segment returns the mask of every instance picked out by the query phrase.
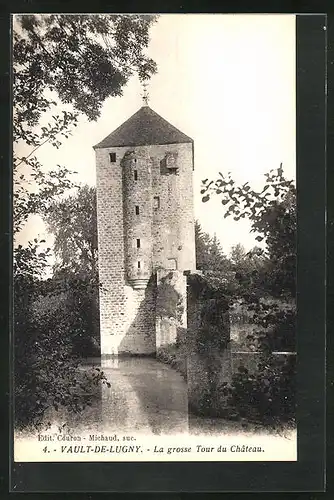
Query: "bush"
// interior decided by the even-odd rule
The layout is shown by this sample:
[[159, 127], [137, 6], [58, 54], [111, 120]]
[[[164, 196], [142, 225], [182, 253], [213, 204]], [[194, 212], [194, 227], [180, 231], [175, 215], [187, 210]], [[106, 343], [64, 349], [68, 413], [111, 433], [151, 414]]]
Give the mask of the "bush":
[[161, 347], [157, 350], [157, 359], [160, 361], [169, 365], [176, 370], [182, 375], [185, 380], [187, 380], [187, 358], [185, 350], [185, 346], [173, 344]]
[[68, 294], [62, 290], [57, 291], [50, 284], [22, 278], [16, 281], [15, 292], [14, 365], [15, 375], [14, 390], [15, 412], [15, 422], [16, 428], [39, 427], [45, 424], [45, 415], [50, 408], [58, 411], [61, 407], [65, 407], [71, 412], [80, 412], [85, 405], [89, 404], [94, 396], [96, 385], [105, 380], [105, 375], [101, 371], [94, 369], [89, 373], [79, 372], [79, 367], [81, 359], [76, 352], [74, 339], [76, 334], [81, 330], [81, 325], [78, 321], [79, 311], [72, 309], [73, 304], [68, 301]]
[[296, 357], [292, 355], [283, 358], [276, 356], [270, 356], [261, 360], [255, 373], [251, 373], [247, 368], [240, 366], [237, 373], [233, 375], [231, 384], [225, 384], [221, 389], [222, 396], [225, 400], [225, 404], [234, 415], [248, 420], [270, 425], [295, 424], [296, 368]]

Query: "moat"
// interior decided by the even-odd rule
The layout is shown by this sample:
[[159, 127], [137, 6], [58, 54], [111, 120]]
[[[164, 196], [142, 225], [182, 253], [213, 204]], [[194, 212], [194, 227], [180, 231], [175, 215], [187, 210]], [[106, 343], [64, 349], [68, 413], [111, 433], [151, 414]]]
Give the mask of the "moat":
[[99, 358], [87, 360], [81, 369], [88, 370], [92, 367], [98, 367], [102, 369], [110, 385], [102, 384], [102, 388], [98, 389], [92, 405], [85, 408], [79, 415], [67, 417], [69, 427], [78, 430], [88, 429], [92, 432], [109, 432], [160, 434], [182, 433], [188, 430], [188, 411], [187, 388], [186, 383], [180, 374], [168, 366], [149, 357], [120, 357], [101, 362]]
[[92, 367], [101, 367], [110, 385], [110, 389], [104, 384], [98, 391], [92, 405], [87, 407], [77, 415], [67, 415], [64, 420], [59, 413], [58, 423], [67, 422], [67, 426], [71, 432], [84, 432], [88, 430], [90, 434], [106, 433], [111, 436], [115, 433], [157, 435], [172, 435], [184, 433], [200, 434], [234, 434], [254, 432], [267, 433], [264, 429], [245, 428], [244, 424], [230, 420], [197, 417], [189, 415], [187, 385], [181, 374], [166, 364], [149, 357], [120, 357], [103, 362], [98, 358], [89, 360], [82, 366], [82, 370], [88, 370]]

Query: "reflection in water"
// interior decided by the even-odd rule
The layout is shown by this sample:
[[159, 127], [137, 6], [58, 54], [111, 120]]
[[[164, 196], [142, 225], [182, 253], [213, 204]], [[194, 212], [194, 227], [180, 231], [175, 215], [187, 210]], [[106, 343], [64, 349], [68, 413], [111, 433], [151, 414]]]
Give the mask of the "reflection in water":
[[[75, 415], [62, 411], [56, 412], [52, 411], [47, 419], [51, 422], [53, 427], [72, 433], [107, 434], [111, 436], [118, 433], [126, 434], [165, 435], [189, 434], [207, 436], [224, 436], [246, 434], [255, 434], [260, 435], [271, 431], [237, 421], [232, 421], [221, 418], [199, 416], [189, 411], [188, 404], [206, 394], [210, 379], [216, 386], [217, 380], [209, 376], [211, 372], [206, 362], [197, 358], [188, 358], [188, 385], [177, 371], [162, 363], [150, 358], [128, 357], [130, 358], [115, 358], [101, 362], [99, 358], [88, 360], [81, 370], [88, 370], [93, 367], [101, 368], [106, 376], [110, 387], [105, 384], [97, 389], [94, 396], [92, 405], [86, 407], [79, 413]], [[228, 375], [220, 369], [220, 377], [224, 379]]]
[[[101, 393], [92, 406], [87, 408], [76, 418], [71, 417], [70, 427], [89, 429], [93, 432], [112, 432], [158, 434], [171, 434], [187, 432], [188, 426], [188, 415], [187, 386], [180, 374], [166, 365], [150, 358], [115, 358], [108, 360], [102, 361], [101, 367], [110, 385], [109, 389], [106, 384], [100, 389]], [[90, 365], [100, 365], [100, 360], [91, 360]]]
[[126, 358], [115, 358], [103, 361], [99, 359], [90, 359], [81, 369], [86, 370], [94, 366], [102, 369], [111, 387], [105, 384], [97, 390], [92, 404], [76, 415], [58, 415], [57, 419], [50, 418], [54, 425], [62, 425], [66, 420], [66, 429], [73, 431], [112, 435], [116, 433], [155, 435], [169, 435], [185, 433], [193, 435], [222, 436], [245, 434], [271, 434], [271, 430], [243, 422], [227, 420], [213, 415], [206, 417], [192, 410], [192, 406], [203, 407], [207, 397], [211, 405], [215, 404], [214, 390], [229, 377], [230, 371], [224, 363], [224, 355], [219, 359], [210, 359], [215, 368], [214, 372], [207, 360], [196, 357], [188, 357], [188, 385], [177, 371], [162, 363], [151, 358], [130, 357]]

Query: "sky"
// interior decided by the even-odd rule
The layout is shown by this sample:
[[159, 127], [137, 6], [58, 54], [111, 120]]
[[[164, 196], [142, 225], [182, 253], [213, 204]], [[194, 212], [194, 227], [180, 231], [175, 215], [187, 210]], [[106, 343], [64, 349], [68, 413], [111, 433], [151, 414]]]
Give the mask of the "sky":
[[[237, 182], [248, 182], [257, 189], [264, 183], [264, 174], [282, 163], [286, 177], [295, 180], [296, 160], [295, 49], [295, 15], [183, 14], [161, 15], [152, 29], [148, 53], [158, 64], [158, 73], [152, 77], [148, 88], [150, 107], [183, 132], [194, 139], [195, 151], [194, 192], [194, 214], [206, 232], [218, 237], [225, 252], [229, 253], [233, 245], [240, 243], [248, 250], [257, 244], [247, 221], [234, 222], [232, 218], [223, 219], [224, 209], [217, 196], [205, 204], [201, 202], [200, 188], [202, 179], [215, 179], [220, 171], [226, 175], [229, 171]], [[142, 106], [142, 89], [137, 78], [133, 77], [124, 89], [123, 96], [106, 100], [99, 119], [93, 123], [82, 117], [74, 133], [58, 150], [46, 144], [39, 151], [38, 158], [48, 169], [60, 164], [78, 172], [77, 181], [95, 186], [95, 152], [91, 148], [127, 119]], [[21, 243], [38, 235], [45, 237], [45, 226], [39, 217], [33, 216], [17, 239]]]

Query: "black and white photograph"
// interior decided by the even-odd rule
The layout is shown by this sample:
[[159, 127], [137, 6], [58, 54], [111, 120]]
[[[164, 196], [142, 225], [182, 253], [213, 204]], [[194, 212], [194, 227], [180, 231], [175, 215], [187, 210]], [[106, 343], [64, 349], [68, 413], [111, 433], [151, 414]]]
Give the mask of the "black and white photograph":
[[297, 461], [296, 381], [297, 374], [296, 319], [296, 15], [286, 14], [47, 14], [13, 14], [12, 19], [13, 122], [13, 394], [14, 462]]

